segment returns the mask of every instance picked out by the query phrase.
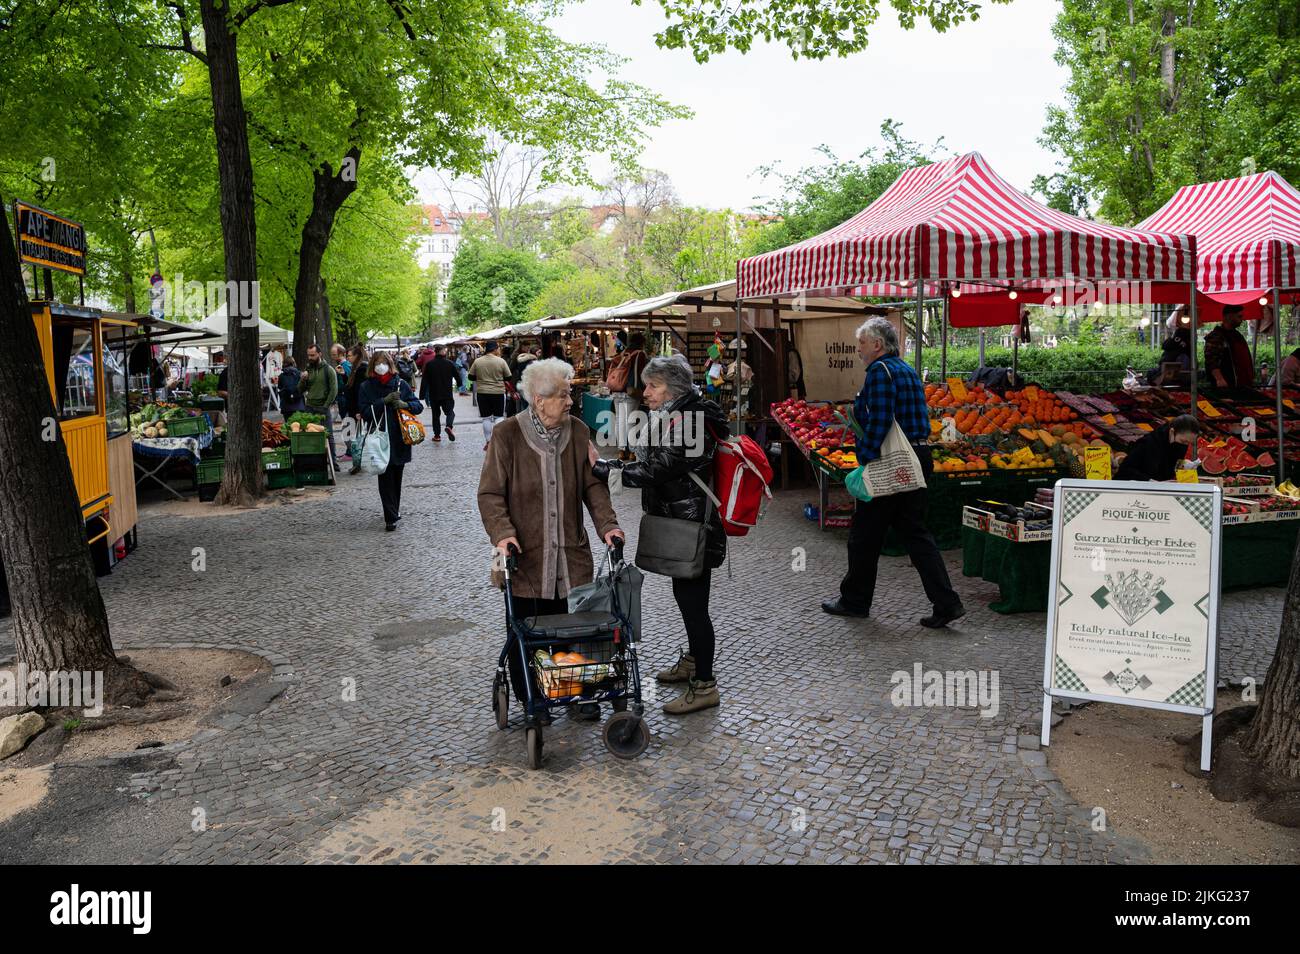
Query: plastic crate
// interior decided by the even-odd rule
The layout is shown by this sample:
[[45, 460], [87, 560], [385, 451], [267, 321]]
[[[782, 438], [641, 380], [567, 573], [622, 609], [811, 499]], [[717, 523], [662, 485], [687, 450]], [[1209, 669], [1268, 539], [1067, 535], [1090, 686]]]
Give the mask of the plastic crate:
[[283, 470], [271, 470], [267, 472], [267, 485], [268, 489], [278, 489], [294, 487], [297, 479], [291, 470], [285, 469]]
[[320, 455], [328, 453], [328, 434], [324, 432], [291, 432], [289, 436], [291, 453], [295, 457], [307, 455]]
[[177, 418], [163, 423], [167, 428], [169, 437], [180, 437], [197, 436], [207, 433], [210, 429], [210, 424], [206, 416], [201, 415], [196, 417]]
[[263, 469], [268, 472], [272, 472], [281, 470], [288, 471], [292, 468], [292, 458], [289, 446], [285, 445], [271, 450], [263, 449], [262, 453], [263, 463]]
[[219, 484], [223, 478], [225, 462], [224, 458], [201, 460], [196, 466], [196, 479], [200, 487], [209, 484]]
[[214, 500], [220, 488], [220, 483], [201, 484], [198, 489], [198, 499], [202, 502], [210, 502]]
[[332, 475], [327, 471], [309, 470], [311, 471], [295, 471], [295, 479], [298, 487], [326, 485], [331, 485], [334, 483]]

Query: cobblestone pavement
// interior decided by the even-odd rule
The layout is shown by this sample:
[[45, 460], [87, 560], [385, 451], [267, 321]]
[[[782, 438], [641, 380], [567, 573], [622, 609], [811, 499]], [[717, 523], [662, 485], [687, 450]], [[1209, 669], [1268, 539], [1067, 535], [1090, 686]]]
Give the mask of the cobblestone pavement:
[[[1016, 737], [1038, 732], [1044, 616], [998, 616], [984, 607], [996, 594], [988, 584], [961, 578], [957, 552], [946, 556], [970, 614], [947, 631], [924, 631], [914, 620], [925, 612], [918, 580], [906, 558], [885, 559], [872, 619], [846, 621], [819, 612], [843, 570], [845, 531], [821, 533], [801, 515], [808, 491], [780, 493], [755, 536], [734, 542], [729, 567], [715, 572], [712, 607], [719, 634], [720, 709], [674, 721], [651, 705], [652, 746], [640, 759], [624, 763], [606, 753], [597, 726], [559, 717], [546, 736], [546, 766], [529, 773], [518, 719], [505, 733], [493, 726], [489, 688], [504, 629], [501, 596], [487, 584], [488, 548], [473, 500], [483, 453], [479, 427], [471, 418], [459, 426], [460, 441], [419, 447], [406, 475], [402, 529], [384, 534], [373, 478], [344, 477], [334, 491], [257, 512], [188, 517], [142, 512], [139, 549], [102, 584], [118, 646], [251, 646], [271, 659], [287, 690], [260, 713], [233, 719], [136, 770], [118, 799], [176, 829], [120, 848], [122, 862], [462, 861], [865, 862], [1095, 862], [1143, 860], [1143, 846], [1092, 829], [1036, 753], [1019, 751]], [[939, 670], [997, 670], [1001, 708], [991, 719], [970, 708], [894, 708], [889, 675], [916, 664]], [[1225, 596], [1222, 657], [1225, 675], [1263, 677], [1275, 637], [1282, 590], [1266, 589]], [[675, 659], [684, 634], [666, 581], [652, 576], [645, 585], [643, 669], [650, 674]], [[636, 492], [619, 491], [614, 502], [634, 540], [639, 508]], [[86, 836], [68, 839], [67, 861], [78, 861]], [[195, 546], [206, 548], [206, 571], [191, 570]], [[792, 570], [797, 547], [806, 551], [806, 570]], [[193, 809], [203, 809], [207, 827], [190, 825]], [[94, 818], [66, 821], [93, 833]]]

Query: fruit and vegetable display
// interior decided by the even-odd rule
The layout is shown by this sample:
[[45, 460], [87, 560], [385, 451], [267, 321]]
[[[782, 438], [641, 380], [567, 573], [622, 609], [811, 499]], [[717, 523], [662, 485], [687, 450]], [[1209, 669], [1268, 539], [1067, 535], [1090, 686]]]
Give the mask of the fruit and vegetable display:
[[305, 432], [310, 433], [325, 432], [324, 416], [305, 412], [295, 412], [284, 420], [281, 430], [285, 432], [296, 433]]
[[261, 423], [261, 447], [266, 448], [275, 448], [287, 444], [290, 439], [282, 432], [280, 425], [263, 419]]
[[168, 403], [152, 403], [144, 406], [140, 410], [129, 415], [129, 423], [132, 434], [135, 438], [153, 439], [170, 437], [168, 423], [176, 420], [200, 416], [198, 412]]
[[1239, 473], [1260, 468], [1267, 469], [1275, 466], [1275, 460], [1271, 454], [1265, 452], [1256, 457], [1249, 452], [1248, 445], [1238, 438], [1230, 436], [1224, 439], [1208, 440], [1204, 437], [1198, 438], [1197, 451], [1201, 469], [1205, 473], [1212, 476], [1222, 475], [1226, 473]]
[[855, 439], [852, 431], [844, 422], [852, 412], [851, 407], [827, 402], [808, 402], [801, 399], [791, 398], [772, 405], [771, 412], [773, 417], [809, 458], [815, 456], [828, 467], [839, 470], [852, 470], [858, 466], [855, 451]]

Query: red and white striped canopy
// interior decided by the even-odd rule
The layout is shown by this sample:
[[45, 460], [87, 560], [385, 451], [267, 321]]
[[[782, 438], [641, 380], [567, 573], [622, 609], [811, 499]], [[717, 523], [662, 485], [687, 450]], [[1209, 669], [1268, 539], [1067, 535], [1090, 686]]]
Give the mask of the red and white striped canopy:
[[904, 172], [874, 203], [840, 226], [803, 242], [737, 262], [738, 296], [743, 299], [815, 293], [886, 294], [877, 287], [891, 287], [896, 294], [903, 283], [918, 280], [981, 281], [985, 280], [1038, 281], [1072, 278], [1095, 281], [1192, 281], [1195, 241], [1187, 236], [1112, 227], [1058, 212], [1019, 192], [994, 172], [978, 152], [969, 154]]
[[1241, 178], [1181, 187], [1162, 208], [1140, 224], [1142, 228], [1189, 233], [1196, 237], [1198, 257], [1198, 287], [1201, 292], [1235, 304], [1256, 297], [1272, 288], [1293, 289], [1298, 285], [1300, 253], [1300, 193], [1277, 173], [1270, 171]]

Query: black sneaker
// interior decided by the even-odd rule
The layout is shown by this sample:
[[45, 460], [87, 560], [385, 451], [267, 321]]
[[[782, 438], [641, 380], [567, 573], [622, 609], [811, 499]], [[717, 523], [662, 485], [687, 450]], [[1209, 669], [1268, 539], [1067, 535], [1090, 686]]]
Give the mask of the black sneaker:
[[454, 442], [456, 439], [453, 429], [449, 424], [445, 429], [447, 437], [449, 441]]
[[949, 623], [964, 616], [966, 612], [964, 606], [960, 603], [941, 611], [937, 609], [932, 615], [920, 619], [920, 625], [927, 628], [943, 628]]
[[824, 612], [833, 615], [855, 618], [869, 618], [869, 609], [863, 610], [846, 605], [840, 597], [830, 600], [823, 601], [821, 607]]
[[600, 708], [598, 703], [581, 703], [571, 707], [570, 711], [571, 717], [579, 721], [597, 721], [600, 717]]
[[390, 522], [385, 524], [385, 532], [391, 532], [397, 529], [396, 523]]

